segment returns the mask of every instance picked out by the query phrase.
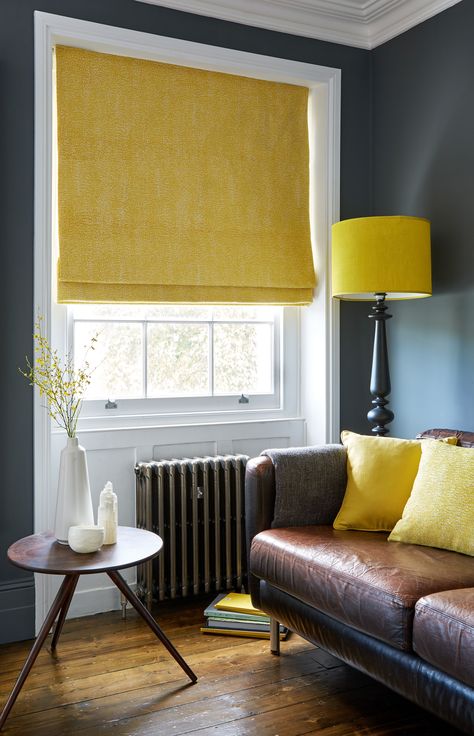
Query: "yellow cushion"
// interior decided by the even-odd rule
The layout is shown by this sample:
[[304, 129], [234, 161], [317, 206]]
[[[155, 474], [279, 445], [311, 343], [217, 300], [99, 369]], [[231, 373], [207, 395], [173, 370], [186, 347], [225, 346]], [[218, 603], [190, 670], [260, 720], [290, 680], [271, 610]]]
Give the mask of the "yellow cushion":
[[391, 531], [398, 520], [409, 497], [417, 473], [421, 455], [421, 441], [360, 435], [344, 430], [341, 434], [341, 440], [347, 451], [347, 470], [348, 478], [346, 490], [342, 505], [334, 522], [334, 528], [341, 530], [352, 529], [372, 531]]
[[390, 536], [389, 540], [436, 547], [455, 551], [474, 556], [474, 449], [457, 447], [437, 442], [422, 444], [422, 456], [412, 492], [401, 517]]

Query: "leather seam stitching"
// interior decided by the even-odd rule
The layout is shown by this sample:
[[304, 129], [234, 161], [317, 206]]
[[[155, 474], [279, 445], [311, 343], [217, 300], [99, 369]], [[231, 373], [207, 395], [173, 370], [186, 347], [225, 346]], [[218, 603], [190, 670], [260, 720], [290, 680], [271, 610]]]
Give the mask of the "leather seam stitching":
[[474, 624], [465, 623], [461, 621], [456, 617], [432, 606], [428, 606], [425, 604], [421, 604], [418, 611], [416, 611], [415, 620], [416, 621], [417, 616], [427, 616], [434, 615], [443, 618], [452, 622], [460, 628], [468, 630], [472, 632], [474, 631]]

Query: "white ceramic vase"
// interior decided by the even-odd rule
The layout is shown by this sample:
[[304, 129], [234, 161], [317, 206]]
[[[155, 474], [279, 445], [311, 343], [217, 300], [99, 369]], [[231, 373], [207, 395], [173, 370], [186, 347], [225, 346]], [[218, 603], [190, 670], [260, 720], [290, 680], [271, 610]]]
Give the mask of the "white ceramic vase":
[[78, 438], [68, 438], [66, 447], [61, 451], [54, 532], [57, 541], [63, 544], [68, 544], [68, 534], [70, 526], [85, 525], [94, 525], [94, 519], [87, 464], [86, 451], [78, 442]]

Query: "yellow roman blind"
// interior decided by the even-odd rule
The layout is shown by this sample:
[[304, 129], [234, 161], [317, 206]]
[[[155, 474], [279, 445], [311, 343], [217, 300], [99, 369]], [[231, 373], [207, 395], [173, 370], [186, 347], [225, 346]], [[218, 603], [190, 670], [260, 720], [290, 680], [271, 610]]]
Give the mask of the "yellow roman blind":
[[309, 217], [309, 155], [307, 117], [308, 88], [63, 46], [56, 46], [56, 72], [58, 149], [58, 210], [59, 232], [58, 301], [65, 303], [147, 302], [228, 304], [237, 303], [305, 304], [311, 302], [315, 278], [311, 251]]

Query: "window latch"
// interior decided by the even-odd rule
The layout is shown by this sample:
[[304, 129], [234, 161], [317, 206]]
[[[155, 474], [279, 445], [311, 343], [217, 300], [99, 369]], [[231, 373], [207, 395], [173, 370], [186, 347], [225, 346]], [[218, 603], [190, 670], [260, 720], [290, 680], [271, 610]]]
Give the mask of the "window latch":
[[105, 409], [109, 410], [110, 409], [117, 409], [118, 405], [116, 404], [118, 403], [113, 400], [108, 399], [108, 400], [105, 405]]
[[239, 404], [248, 404], [249, 402], [249, 397], [245, 395], [242, 392], [241, 396], [238, 401]]

